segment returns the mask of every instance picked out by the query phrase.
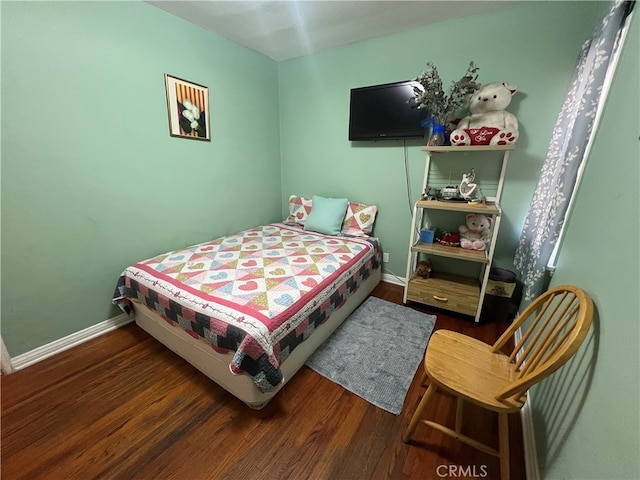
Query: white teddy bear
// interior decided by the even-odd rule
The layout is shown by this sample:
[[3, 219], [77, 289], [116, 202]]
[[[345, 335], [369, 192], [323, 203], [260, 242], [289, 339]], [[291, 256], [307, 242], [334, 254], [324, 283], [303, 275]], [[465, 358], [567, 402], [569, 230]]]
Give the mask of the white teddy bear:
[[485, 250], [488, 243], [489, 243], [491, 234], [490, 230], [492, 223], [492, 219], [484, 215], [471, 213], [466, 215], [466, 225], [459, 226], [460, 238], [460, 245], [462, 248], [474, 250]]
[[504, 82], [500, 83], [496, 82], [484, 85], [470, 98], [469, 109], [471, 114], [460, 121], [450, 136], [451, 144], [459, 146], [468, 145], [503, 145], [515, 143], [519, 136], [517, 119], [514, 115], [504, 110], [510, 104], [512, 97], [517, 91], [516, 87]]

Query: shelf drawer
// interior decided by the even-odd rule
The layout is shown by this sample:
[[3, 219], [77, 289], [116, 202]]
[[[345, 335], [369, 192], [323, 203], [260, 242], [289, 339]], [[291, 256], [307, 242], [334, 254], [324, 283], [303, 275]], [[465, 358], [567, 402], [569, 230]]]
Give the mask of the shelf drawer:
[[410, 279], [407, 289], [407, 299], [413, 301], [468, 315], [475, 316], [479, 302], [480, 296], [480, 285], [478, 280], [468, 277], [439, 273], [433, 277], [426, 279], [418, 277], [414, 277]]

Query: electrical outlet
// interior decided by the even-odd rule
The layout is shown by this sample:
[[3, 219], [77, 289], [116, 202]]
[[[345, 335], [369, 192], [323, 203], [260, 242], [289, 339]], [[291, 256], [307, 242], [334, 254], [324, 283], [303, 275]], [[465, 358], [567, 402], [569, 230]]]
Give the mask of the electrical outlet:
[[389, 254], [385, 252], [384, 254], [383, 252], [383, 263], [388, 263], [389, 261]]

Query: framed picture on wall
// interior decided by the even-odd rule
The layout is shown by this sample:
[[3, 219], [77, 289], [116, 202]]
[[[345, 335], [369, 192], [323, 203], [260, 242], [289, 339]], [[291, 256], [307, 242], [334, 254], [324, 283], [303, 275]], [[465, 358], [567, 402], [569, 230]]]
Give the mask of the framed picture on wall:
[[165, 82], [170, 136], [208, 141], [211, 139], [208, 92], [208, 87], [165, 74]]

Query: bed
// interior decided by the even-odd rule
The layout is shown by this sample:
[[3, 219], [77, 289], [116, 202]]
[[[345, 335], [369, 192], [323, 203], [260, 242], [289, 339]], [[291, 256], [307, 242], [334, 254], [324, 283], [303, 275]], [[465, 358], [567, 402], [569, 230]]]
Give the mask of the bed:
[[326, 233], [310, 226], [313, 210], [319, 211], [323, 198], [314, 196], [311, 200], [293, 196], [289, 200], [289, 216], [285, 221], [258, 226], [229, 236], [164, 253], [127, 267], [119, 278], [113, 300], [120, 308], [134, 316], [137, 325], [250, 407], [257, 409], [264, 407], [304, 364], [306, 360], [357, 307], [379, 283], [381, 275], [381, 249], [378, 239], [370, 235], [375, 215], [375, 207], [349, 202], [340, 219], [340, 228]]

